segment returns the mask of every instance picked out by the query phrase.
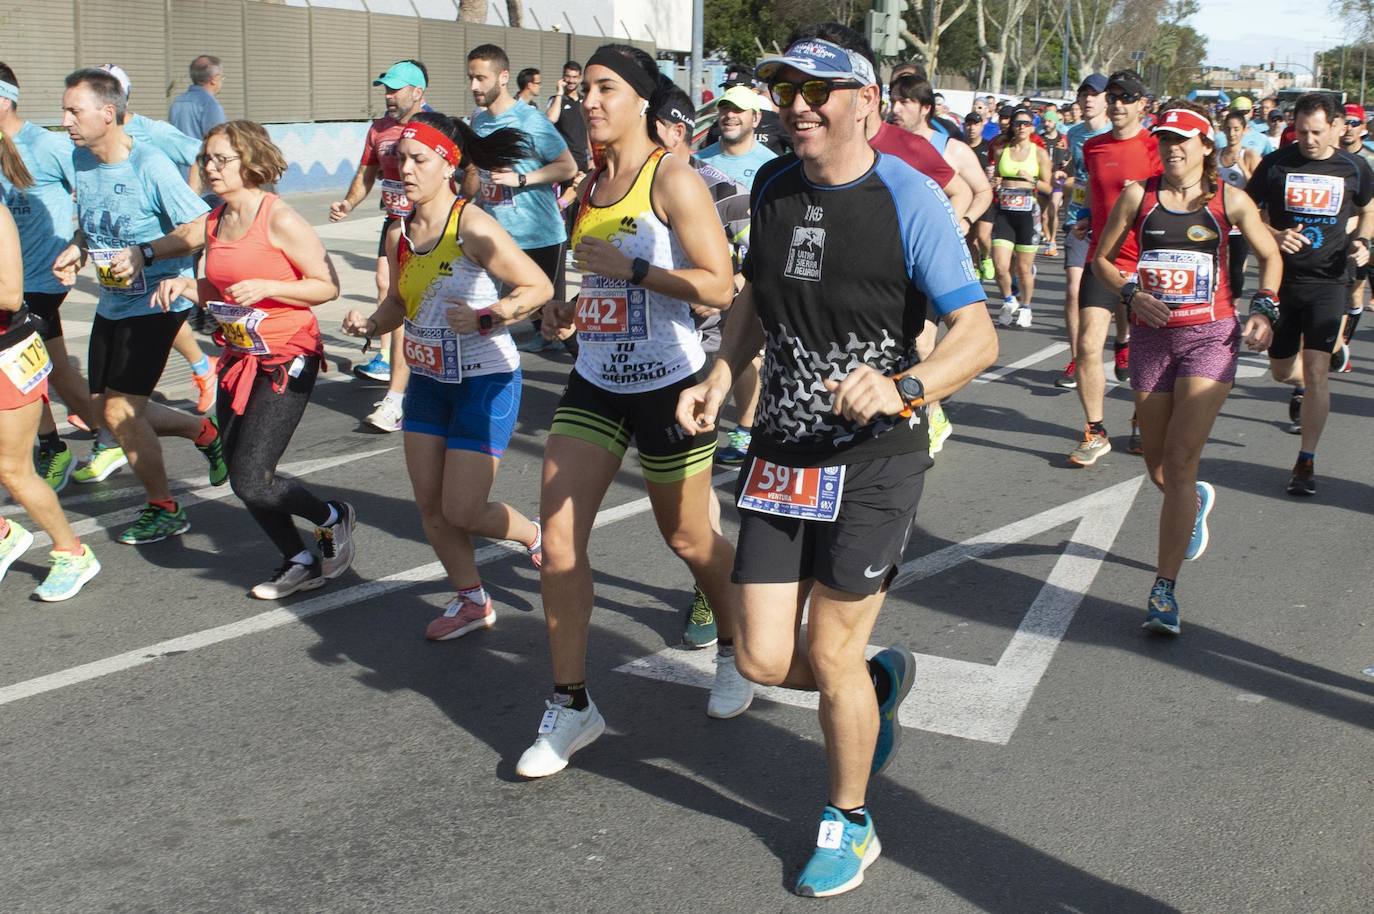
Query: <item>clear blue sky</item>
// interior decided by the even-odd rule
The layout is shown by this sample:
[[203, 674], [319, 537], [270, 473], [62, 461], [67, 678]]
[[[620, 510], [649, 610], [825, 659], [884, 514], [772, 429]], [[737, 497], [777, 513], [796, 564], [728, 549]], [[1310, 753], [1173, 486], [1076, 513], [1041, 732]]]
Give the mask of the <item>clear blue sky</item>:
[[[1311, 67], [1313, 53], [1343, 43], [1347, 32], [1354, 31], [1333, 16], [1326, 0], [1201, 0], [1201, 10], [1189, 21], [1192, 26], [1208, 38], [1207, 63], [1231, 67], [1243, 64], [1290, 61]], [[1294, 67], [1295, 72], [1306, 72], [1300, 67]], [[1374, 60], [1369, 67], [1374, 74]]]

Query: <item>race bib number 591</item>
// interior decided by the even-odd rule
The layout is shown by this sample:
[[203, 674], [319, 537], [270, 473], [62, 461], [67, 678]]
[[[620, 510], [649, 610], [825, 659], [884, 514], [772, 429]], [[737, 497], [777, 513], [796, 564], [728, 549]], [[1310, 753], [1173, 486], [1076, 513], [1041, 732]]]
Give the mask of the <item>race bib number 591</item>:
[[1300, 215], [1325, 216], [1337, 216], [1341, 209], [1345, 187], [1344, 180], [1335, 176], [1291, 173], [1285, 177], [1285, 207], [1288, 212]]
[[831, 522], [837, 518], [843, 488], [844, 466], [801, 468], [782, 466], [756, 457], [752, 461], [749, 472], [737, 504], [740, 508], [776, 515]]

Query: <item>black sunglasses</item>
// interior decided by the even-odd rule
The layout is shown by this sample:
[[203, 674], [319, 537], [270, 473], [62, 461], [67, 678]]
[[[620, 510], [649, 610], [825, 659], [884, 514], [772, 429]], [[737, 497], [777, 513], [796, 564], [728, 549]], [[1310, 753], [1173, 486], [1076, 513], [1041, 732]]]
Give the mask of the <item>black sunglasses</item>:
[[770, 95], [775, 104], [783, 108], [791, 107], [799, 92], [806, 103], [813, 107], [821, 107], [827, 102], [834, 89], [860, 88], [861, 84], [854, 80], [834, 80], [812, 79], [799, 83], [780, 81], [770, 84]]
[[1348, 118], [1344, 121], [1346, 125], [1352, 127], [1357, 127], [1361, 126], [1364, 122], [1360, 119]]
[[1116, 103], [1130, 104], [1138, 101], [1143, 97], [1142, 93], [1107, 92], [1106, 98], [1109, 103], [1115, 102]]
[[1012, 122], [1013, 126], [1018, 128], [1025, 127], [1034, 127], [1033, 121], [1023, 120], [1017, 120]]

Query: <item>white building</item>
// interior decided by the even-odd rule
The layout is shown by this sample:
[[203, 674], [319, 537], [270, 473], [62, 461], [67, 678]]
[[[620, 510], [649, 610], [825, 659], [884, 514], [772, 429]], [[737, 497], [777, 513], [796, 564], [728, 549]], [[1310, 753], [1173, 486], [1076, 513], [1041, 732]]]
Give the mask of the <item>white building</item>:
[[[625, 39], [653, 42], [660, 50], [690, 53], [692, 41], [692, 0], [554, 0], [524, 0], [525, 27], [547, 30], [557, 27], [560, 31], [610, 40]], [[505, 0], [492, 0], [488, 22], [505, 24]]]

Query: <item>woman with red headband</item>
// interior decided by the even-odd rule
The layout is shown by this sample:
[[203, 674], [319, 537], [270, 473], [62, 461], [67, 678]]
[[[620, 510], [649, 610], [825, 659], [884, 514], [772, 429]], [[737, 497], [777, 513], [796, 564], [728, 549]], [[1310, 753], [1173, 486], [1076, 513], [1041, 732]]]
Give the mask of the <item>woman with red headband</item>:
[[[1197, 481], [1201, 452], [1235, 378], [1240, 340], [1256, 351], [1267, 349], [1278, 314], [1277, 294], [1282, 268], [1278, 248], [1252, 200], [1219, 179], [1212, 124], [1202, 107], [1180, 100], [1161, 112], [1151, 131], [1157, 138], [1164, 174], [1126, 187], [1110, 213], [1092, 272], [1122, 296], [1132, 321], [1130, 368], [1144, 456], [1152, 481], [1165, 493], [1160, 516], [1157, 576], [1148, 599], [1146, 630], [1176, 635], [1181, 631], [1174, 585], [1183, 561], [1198, 558], [1208, 545], [1207, 519], [1216, 495], [1211, 484]], [[1260, 261], [1261, 282], [1243, 329], [1239, 326], [1228, 275], [1228, 232], [1237, 227]], [[1124, 277], [1113, 261], [1125, 240], [1133, 234], [1140, 250], [1135, 278]]]
[[591, 144], [604, 145], [596, 170], [584, 183], [571, 245], [584, 281], [576, 303], [551, 302], [544, 312], [545, 335], [577, 333], [580, 343], [576, 364], [554, 418], [544, 456], [541, 510], [546, 537], [541, 589], [550, 642], [554, 687], [532, 746], [521, 757], [515, 770], [523, 777], [549, 776], [565, 768], [571, 755], [603, 733], [605, 722], [586, 690], [586, 651], [594, 596], [589, 541], [595, 516], [634, 439], [659, 532], [686, 565], [716, 613], [718, 630], [716, 674], [706, 713], [715, 718], [733, 717], [747, 710], [754, 693], [735, 667], [732, 624], [739, 595], [730, 578], [735, 549], [710, 524], [711, 475], [716, 433], [685, 433], [674, 418], [679, 393], [704, 378], [707, 360], [692, 318], [692, 304], [724, 309], [734, 298], [731, 254], [706, 185], [689, 163], [659, 147], [654, 113], [673, 86], [644, 50], [618, 44], [602, 46], [585, 64], [583, 102]]
[[[284, 158], [261, 125], [242, 119], [218, 125], [207, 134], [198, 162], [205, 185], [225, 201], [206, 218], [205, 279], [175, 278], [162, 281], [153, 301], [165, 309], [181, 295], [207, 310], [220, 326], [215, 338], [224, 348], [218, 364], [220, 394], [215, 404], [232, 488], [281, 554], [281, 563], [270, 579], [252, 588], [252, 597], [278, 600], [298, 591], [315, 589], [346, 572], [353, 559], [354, 508], [343, 500], [321, 500], [296, 479], [276, 476], [276, 468], [305, 410], [323, 364], [323, 344], [312, 308], [338, 298], [338, 280], [321, 240], [304, 218], [263, 186], [276, 182], [287, 169]], [[302, 517], [314, 526], [318, 555], [306, 548], [293, 518]]]
[[540, 527], [507, 504], [487, 501], [500, 460], [511, 438], [519, 409], [522, 382], [519, 357], [508, 326], [535, 314], [553, 294], [549, 279], [492, 216], [457, 196], [453, 176], [469, 163], [486, 170], [509, 168], [528, 155], [524, 135], [508, 127], [479, 138], [466, 123], [427, 111], [412, 118], [396, 146], [405, 194], [414, 205], [411, 214], [393, 223], [384, 241], [391, 275], [388, 294], [369, 318], [350, 310], [342, 326], [350, 335], [372, 337], [404, 327], [404, 355], [411, 372], [404, 399], [402, 424], [407, 465], [425, 533], [458, 594], [427, 628], [427, 639], [450, 640], [493, 624], [496, 615], [478, 574], [471, 536], [523, 543], [536, 568], [541, 563]]

